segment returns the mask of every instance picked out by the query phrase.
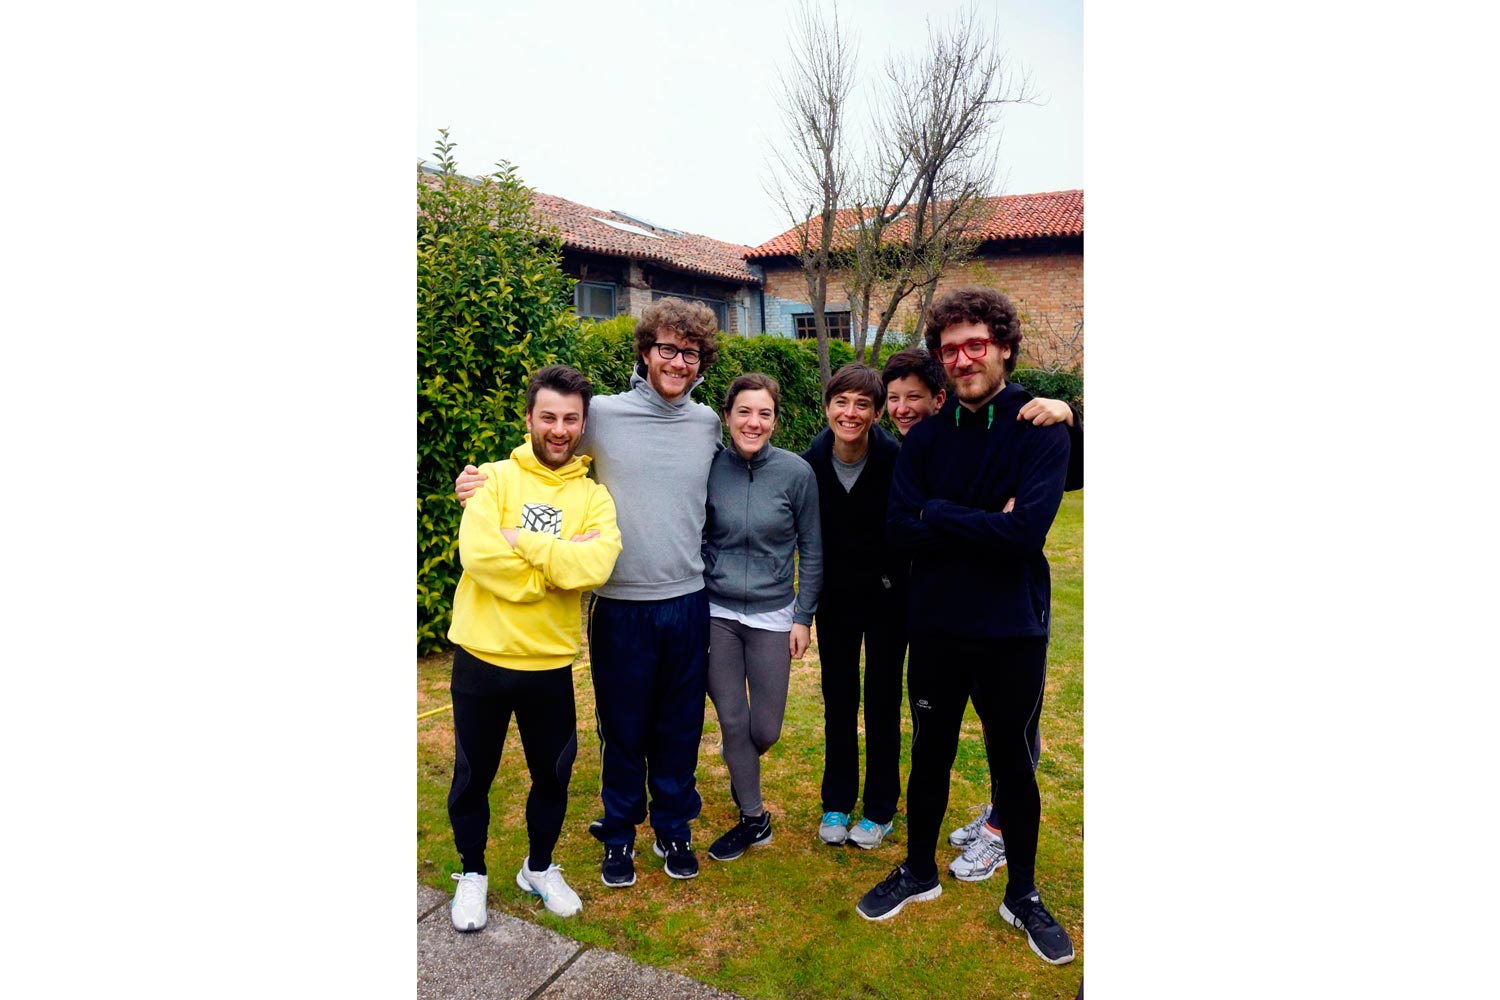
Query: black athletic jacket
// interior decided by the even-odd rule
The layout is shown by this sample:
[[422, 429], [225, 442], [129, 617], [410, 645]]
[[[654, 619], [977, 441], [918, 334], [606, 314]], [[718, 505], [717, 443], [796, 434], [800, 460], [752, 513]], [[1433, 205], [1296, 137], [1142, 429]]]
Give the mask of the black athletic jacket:
[[[1042, 428], [1015, 420], [1017, 412], [1032, 396], [1018, 385], [1009, 382], [991, 403], [976, 413], [965, 410], [952, 395], [939, 413], [911, 428], [899, 453], [890, 490], [888, 536], [893, 545], [910, 555], [909, 627], [912, 634], [935, 633], [973, 638], [1048, 635], [1050, 622], [1050, 571], [1042, 549], [1060, 504], [1069, 467], [1070, 437], [1065, 424]], [[1000, 513], [1010, 497], [1017, 499], [1013, 513]]]
[[846, 492], [833, 467], [833, 432], [825, 427], [800, 456], [810, 464], [817, 478], [823, 543], [822, 598], [855, 597], [865, 598], [882, 592], [904, 598], [907, 556], [896, 552], [886, 541], [886, 518], [891, 478], [901, 446], [894, 437], [877, 424], [871, 428], [867, 462], [851, 491]]

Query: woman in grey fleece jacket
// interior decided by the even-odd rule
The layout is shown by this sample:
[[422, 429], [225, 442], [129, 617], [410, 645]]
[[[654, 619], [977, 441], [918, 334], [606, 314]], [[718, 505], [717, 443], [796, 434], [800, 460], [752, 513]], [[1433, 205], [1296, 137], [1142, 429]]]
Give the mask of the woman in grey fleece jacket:
[[[800, 659], [807, 649], [822, 575], [821, 537], [817, 483], [811, 467], [799, 455], [770, 445], [781, 397], [777, 381], [759, 372], [737, 377], [726, 393], [723, 415], [733, 444], [716, 455], [709, 475], [704, 552], [704, 578], [711, 612], [708, 690], [720, 722], [723, 756], [730, 773], [732, 795], [741, 812], [740, 822], [714, 842], [708, 856], [721, 862], [736, 859], [751, 846], [771, 842], [771, 817], [762, 804], [759, 759], [779, 738], [786, 706], [791, 658]], [[801, 586], [794, 589], [794, 568]]]

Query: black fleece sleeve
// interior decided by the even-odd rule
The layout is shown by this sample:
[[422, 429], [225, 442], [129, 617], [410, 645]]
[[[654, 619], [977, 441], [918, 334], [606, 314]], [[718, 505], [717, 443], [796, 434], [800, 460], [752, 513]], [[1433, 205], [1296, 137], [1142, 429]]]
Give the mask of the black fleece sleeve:
[[1021, 479], [1012, 513], [993, 513], [941, 499], [926, 500], [921, 507], [921, 524], [941, 533], [947, 541], [957, 540], [978, 549], [1007, 554], [1040, 552], [1061, 502], [1069, 462], [1069, 437], [1060, 427], [1028, 429], [1028, 439], [1021, 458]]
[[942, 538], [931, 526], [923, 523], [921, 518], [923, 506], [927, 501], [925, 463], [926, 439], [918, 442], [908, 441], [901, 449], [895, 464], [888, 498], [886, 534], [888, 544], [900, 553], [908, 555], [938, 542]]

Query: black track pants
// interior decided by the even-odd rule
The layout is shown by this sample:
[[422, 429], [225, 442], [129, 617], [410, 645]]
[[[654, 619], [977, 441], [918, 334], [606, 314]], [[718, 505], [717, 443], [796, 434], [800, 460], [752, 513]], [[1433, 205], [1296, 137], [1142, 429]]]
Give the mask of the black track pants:
[[537, 671], [512, 670], [486, 663], [459, 647], [455, 650], [451, 686], [455, 734], [455, 771], [448, 799], [449, 817], [465, 871], [486, 872], [484, 857], [490, 816], [488, 793], [498, 769], [511, 716], [514, 712], [532, 785], [525, 810], [532, 871], [548, 867], [566, 814], [567, 790], [577, 749], [575, 702], [570, 667]]
[[596, 596], [590, 610], [591, 666], [601, 747], [601, 819], [590, 825], [590, 833], [606, 845], [631, 845], [639, 824], [649, 816], [653, 828], [663, 841], [689, 841], [691, 820], [699, 815], [702, 800], [696, 788], [696, 769], [705, 716], [708, 664], [709, 620], [706, 590], [657, 601], [629, 601]]
[[908, 864], [916, 877], [930, 877], [936, 870], [936, 845], [948, 803], [950, 778], [965, 708], [971, 697], [984, 727], [993, 798], [992, 823], [999, 825], [1006, 844], [1008, 881], [1006, 898], [1016, 898], [1033, 889], [1040, 806], [1035, 774], [1038, 727], [1046, 676], [1046, 637], [1022, 637], [976, 640], [913, 635], [907, 688], [915, 726], [907, 798], [909, 819]]
[[860, 766], [858, 728], [861, 693], [860, 647], [863, 641], [865, 659], [863, 677], [866, 763], [863, 816], [880, 823], [889, 822], [897, 810], [900, 792], [899, 770], [902, 675], [906, 654], [906, 608], [893, 600], [861, 600], [825, 593], [815, 616], [825, 714], [825, 764], [821, 788], [822, 810], [853, 813], [859, 789]]

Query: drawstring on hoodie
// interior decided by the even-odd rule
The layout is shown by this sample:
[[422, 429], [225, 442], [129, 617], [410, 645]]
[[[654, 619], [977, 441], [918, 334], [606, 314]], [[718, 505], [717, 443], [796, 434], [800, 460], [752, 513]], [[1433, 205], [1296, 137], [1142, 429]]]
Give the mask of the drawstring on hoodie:
[[[987, 409], [987, 416], [986, 429], [988, 430], [992, 426], [994, 415], [994, 403], [989, 403]], [[960, 426], [960, 420], [963, 407], [955, 407], [955, 426]]]

